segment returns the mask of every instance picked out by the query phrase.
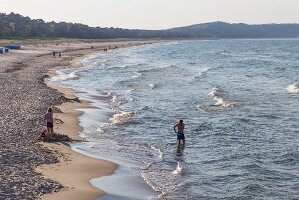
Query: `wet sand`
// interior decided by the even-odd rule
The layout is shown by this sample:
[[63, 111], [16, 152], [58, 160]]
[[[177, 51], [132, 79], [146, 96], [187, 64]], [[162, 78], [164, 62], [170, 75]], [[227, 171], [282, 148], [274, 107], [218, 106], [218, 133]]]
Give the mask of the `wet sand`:
[[[0, 77], [1, 91], [0, 100], [1, 104], [0, 111], [0, 165], [1, 169], [0, 176], [1, 181], [0, 188], [0, 199], [94, 199], [104, 193], [90, 184], [89, 179], [113, 173], [117, 166], [111, 162], [87, 157], [72, 151], [69, 146], [73, 142], [85, 140], [78, 136], [81, 128], [78, 124], [78, 117], [81, 113], [73, 109], [87, 107], [89, 102], [79, 102], [73, 99], [73, 91], [60, 88], [48, 87], [45, 80], [52, 75], [56, 67], [72, 67], [78, 65], [78, 60], [84, 56], [101, 52], [106, 48], [125, 47], [156, 42], [154, 41], [111, 41], [45, 40], [5, 41], [0, 39], [0, 44], [21, 42], [22, 50], [14, 50], [7, 54], [0, 55]], [[37, 138], [45, 128], [43, 119], [43, 115], [49, 106], [54, 108], [54, 130], [59, 136], [50, 141], [41, 141]], [[53, 51], [62, 52], [62, 58], [52, 56]]]

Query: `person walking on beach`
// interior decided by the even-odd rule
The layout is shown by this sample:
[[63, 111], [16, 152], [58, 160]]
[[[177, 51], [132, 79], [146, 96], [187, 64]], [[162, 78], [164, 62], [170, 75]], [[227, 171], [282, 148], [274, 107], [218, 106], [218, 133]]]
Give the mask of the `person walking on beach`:
[[180, 120], [179, 123], [176, 124], [173, 128], [174, 128], [174, 132], [177, 133], [177, 138], [179, 146], [181, 143], [184, 144], [185, 144], [185, 138], [184, 133], [185, 123], [184, 125], [183, 120]]
[[46, 120], [47, 126], [47, 132], [46, 136], [47, 134], [50, 138], [52, 137], [54, 133], [53, 132], [53, 115], [52, 108], [48, 108], [48, 112], [44, 115], [44, 120]]

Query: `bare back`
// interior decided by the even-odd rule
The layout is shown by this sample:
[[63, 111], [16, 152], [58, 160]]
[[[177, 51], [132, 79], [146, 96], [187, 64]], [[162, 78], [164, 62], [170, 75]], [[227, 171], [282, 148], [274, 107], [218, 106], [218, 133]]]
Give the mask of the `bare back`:
[[180, 133], [184, 133], [184, 129], [185, 125], [184, 123], [179, 123], [175, 125], [174, 128], [174, 129], [177, 128], [177, 132]]

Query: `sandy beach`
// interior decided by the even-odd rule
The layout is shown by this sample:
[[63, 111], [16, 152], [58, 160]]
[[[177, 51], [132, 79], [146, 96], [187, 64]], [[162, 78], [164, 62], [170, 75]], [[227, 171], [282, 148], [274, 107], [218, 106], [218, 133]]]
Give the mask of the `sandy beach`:
[[[72, 90], [50, 86], [46, 84], [48, 78], [54, 74], [56, 68], [81, 66], [78, 62], [82, 57], [101, 52], [105, 49], [121, 48], [149, 43], [153, 43], [154, 41], [102, 41], [54, 40], [33, 40], [17, 41], [1, 40], [0, 45], [11, 43], [21, 43], [22, 50], [13, 50], [9, 53], [0, 55], [0, 74], [1, 90], [0, 127], [1, 159], [0, 163], [1, 169], [0, 175], [2, 182], [0, 186], [0, 196], [4, 199], [94, 199], [104, 194], [104, 192], [92, 186], [88, 181], [92, 178], [109, 175], [116, 169], [117, 165], [109, 162], [84, 156], [71, 150], [69, 144], [78, 141], [84, 141], [84, 139], [78, 136], [81, 128], [78, 124], [78, 117], [81, 113], [74, 109], [90, 107], [88, 103], [76, 99]], [[48, 107], [54, 107], [54, 132], [60, 135], [51, 141], [38, 141], [39, 134], [45, 129], [43, 115]], [[61, 52], [61, 58], [52, 55], [52, 51]]]

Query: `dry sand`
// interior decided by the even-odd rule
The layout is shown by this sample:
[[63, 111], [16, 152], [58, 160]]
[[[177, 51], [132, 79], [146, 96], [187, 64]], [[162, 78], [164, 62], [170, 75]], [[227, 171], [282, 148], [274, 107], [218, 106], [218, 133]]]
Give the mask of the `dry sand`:
[[[56, 67], [78, 66], [78, 58], [88, 55], [102, 52], [104, 48], [125, 47], [155, 42], [157, 41], [93, 41], [87, 40], [83, 41], [73, 40], [38, 40], [6, 41], [0, 40], [0, 44], [9, 43], [18, 43], [22, 44], [22, 50], [14, 50], [7, 54], [0, 55], [0, 94], [1, 105], [0, 110], [0, 151], [1, 155], [0, 164], [1, 169], [0, 176], [0, 199], [71, 199], [75, 200], [84, 199], [95, 199], [104, 192], [90, 185], [89, 179], [111, 174], [117, 168], [115, 164], [105, 161], [84, 156], [71, 150], [69, 146], [72, 142], [85, 140], [78, 136], [81, 128], [78, 124], [78, 117], [81, 113], [74, 109], [88, 107], [88, 102], [78, 102], [73, 100], [74, 91], [60, 88], [49, 87], [44, 83], [44, 79], [52, 75]], [[42, 116], [49, 106], [54, 107], [54, 132], [61, 134], [53, 140], [37, 142], [36, 139], [41, 131], [45, 129]], [[62, 58], [55, 58], [51, 55], [52, 51], [62, 52]]]
[[[71, 150], [68, 144], [54, 143], [41, 143], [46, 147], [54, 151], [63, 152], [64, 156], [59, 158], [60, 162], [58, 164], [44, 165], [37, 168], [37, 171], [43, 174], [47, 178], [57, 181], [66, 187], [62, 191], [52, 194], [47, 194], [41, 198], [45, 200], [68, 199], [95, 199], [104, 193], [100, 190], [91, 186], [88, 181], [93, 178], [111, 174], [117, 167], [115, 164], [102, 160], [86, 157]], [[67, 135], [74, 140], [83, 141], [78, 135], [82, 128], [78, 125], [78, 117], [81, 112], [74, 110], [77, 108], [84, 108], [89, 107], [88, 101], [80, 103], [76, 102], [67, 102], [58, 107], [63, 112], [55, 114], [56, 121], [60, 120], [64, 123], [57, 124], [55, 128], [55, 132], [59, 132]], [[59, 91], [69, 95], [69, 91], [61, 89]]]

